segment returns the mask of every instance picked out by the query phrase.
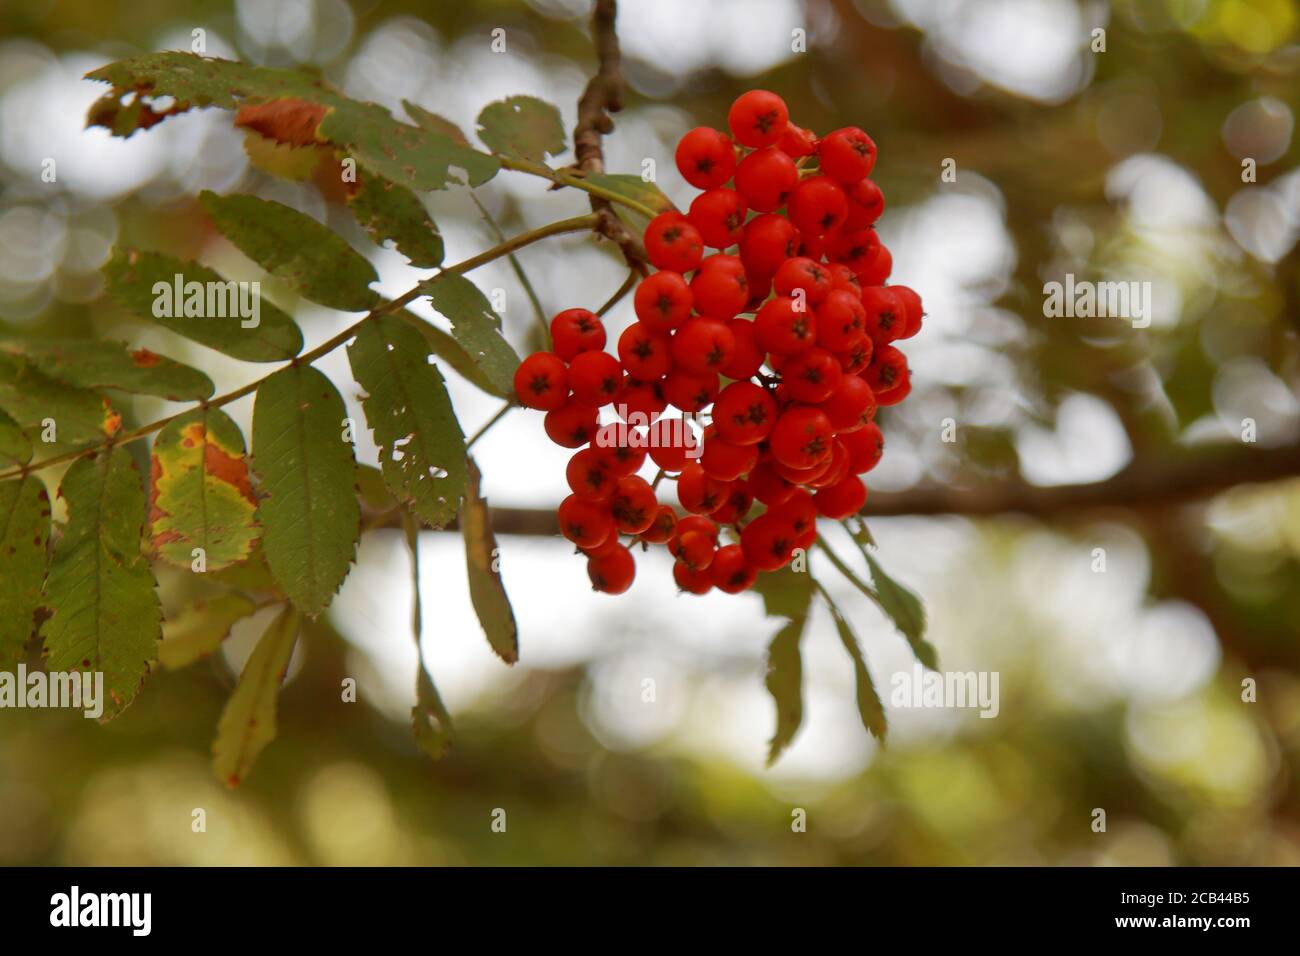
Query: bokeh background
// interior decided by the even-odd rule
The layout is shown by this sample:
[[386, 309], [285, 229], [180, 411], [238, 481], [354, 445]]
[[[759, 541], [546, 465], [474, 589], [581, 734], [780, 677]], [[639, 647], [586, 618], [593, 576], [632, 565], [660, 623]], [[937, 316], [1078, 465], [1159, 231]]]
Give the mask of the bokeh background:
[[[502, 537], [502, 571], [521, 625], [522, 662], [510, 670], [490, 654], [468, 601], [459, 536], [426, 532], [421, 541], [425, 657], [459, 725], [456, 752], [436, 765], [415, 750], [408, 723], [416, 665], [407, 556], [398, 532], [372, 531], [330, 614], [307, 628], [280, 699], [280, 733], [242, 790], [228, 793], [211, 775], [207, 753], [221, 706], [265, 619], [239, 626], [221, 654], [182, 673], [155, 673], [130, 711], [107, 727], [62, 712], [0, 712], [0, 862], [7, 864], [1297, 864], [1300, 856], [1300, 481], [1241, 486], [1186, 507], [1151, 496], [1135, 503], [1039, 516], [896, 516], [871, 521], [883, 565], [924, 599], [943, 669], [1000, 672], [1000, 714], [890, 708], [889, 748], [879, 749], [856, 719], [851, 666], [823, 609], [804, 638], [804, 728], [774, 769], [762, 767], [775, 712], [762, 684], [765, 645], [777, 628], [754, 596], [677, 597], [666, 562], [643, 559], [633, 591], [618, 600], [591, 594], [581, 561], [558, 538]], [[916, 387], [909, 402], [881, 416], [888, 444], [873, 490], [1039, 488], [1108, 480], [1135, 461], [1166, 465], [1193, 451], [1241, 450], [1242, 419], [1256, 421], [1260, 455], [1300, 442], [1300, 175], [1293, 123], [1300, 104], [1300, 8], [1291, 0], [623, 0], [619, 20], [629, 101], [605, 147], [609, 170], [635, 172], [655, 158], [661, 187], [683, 207], [692, 195], [670, 161], [677, 137], [696, 124], [722, 125], [731, 98], [752, 86], [780, 91], [797, 122], [821, 132], [859, 124], [876, 138], [894, 277], [923, 293], [929, 319], [907, 349]], [[558, 104], [570, 129], [591, 58], [587, 0], [276, 0], [29, 0], [0, 5], [0, 319], [13, 332], [119, 337], [204, 366], [223, 392], [261, 374], [106, 307], [97, 270], [116, 241], [203, 259], [234, 278], [257, 278], [255, 267], [209, 231], [191, 198], [202, 188], [249, 191], [293, 205], [334, 225], [377, 263], [384, 295], [401, 293], [419, 277], [396, 252], [375, 247], [312, 187], [275, 180], [254, 169], [227, 112], [195, 110], [124, 142], [82, 124], [101, 88], [80, 78], [90, 68], [142, 51], [189, 48], [193, 28], [206, 29], [208, 54], [320, 70], [347, 93], [399, 110], [405, 98], [472, 128], [487, 101], [526, 91]], [[493, 504], [551, 507], [562, 497], [564, 452], [548, 443], [534, 414], [516, 411], [475, 447]], [[527, 248], [520, 257], [547, 311], [602, 303], [625, 275], [615, 252], [581, 236]], [[1043, 318], [1042, 283], [1065, 274], [1152, 282], [1153, 324]], [[585, 199], [506, 172], [477, 192], [507, 233], [583, 211]], [[874, 607], [815, 558], [813, 567], [855, 622], [881, 693], [912, 661], [904, 641]], [[454, 262], [493, 243], [467, 193], [428, 197]], [[498, 262], [474, 274], [481, 287], [507, 290], [506, 332], [521, 352], [535, 346], [528, 302], [510, 267]], [[499, 405], [447, 372], [467, 434]], [[311, 345], [351, 321], [307, 302], [294, 309]], [[322, 362], [362, 418], [342, 351]], [[128, 428], [175, 407], [128, 401]], [[164, 572], [163, 604], [174, 613], [184, 587]], [[359, 680], [360, 702], [339, 701], [345, 676]], [[627, 301], [608, 320], [615, 333], [633, 317]], [[191, 833], [192, 809], [207, 810], [207, 833]], [[508, 53], [490, 51], [492, 29], [505, 28]], [[792, 809], [807, 810], [807, 833], [791, 832]], [[1242, 159], [1256, 160], [1259, 182], [1242, 183]], [[44, 158], [57, 159], [57, 183], [40, 181]], [[493, 809], [507, 810], [507, 833], [490, 831]], [[1107, 832], [1092, 831], [1093, 808], [1107, 810]], [[1242, 679], [1256, 681], [1258, 701], [1242, 702]], [[1092, 52], [1093, 29], [1105, 29], [1106, 52]], [[227, 409], [247, 426], [251, 400]], [[960, 440], [939, 440], [950, 417]]]

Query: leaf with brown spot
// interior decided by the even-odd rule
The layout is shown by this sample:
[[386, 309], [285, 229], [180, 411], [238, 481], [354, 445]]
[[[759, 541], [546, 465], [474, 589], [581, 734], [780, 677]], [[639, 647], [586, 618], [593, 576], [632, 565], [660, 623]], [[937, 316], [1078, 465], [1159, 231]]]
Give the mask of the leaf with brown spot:
[[81, 388], [96, 389], [106, 388], [182, 401], [200, 400], [211, 396], [214, 390], [212, 381], [204, 372], [147, 350], [132, 351], [123, 343], [105, 340], [79, 339], [63, 339], [47, 341], [9, 338], [0, 341], [0, 351], [23, 359], [49, 378]]
[[51, 525], [51, 511], [49, 497], [41, 480], [32, 474], [0, 483], [0, 672], [11, 671], [23, 657], [26, 645], [34, 630], [33, 617], [39, 604], [47, 563], [47, 546]]

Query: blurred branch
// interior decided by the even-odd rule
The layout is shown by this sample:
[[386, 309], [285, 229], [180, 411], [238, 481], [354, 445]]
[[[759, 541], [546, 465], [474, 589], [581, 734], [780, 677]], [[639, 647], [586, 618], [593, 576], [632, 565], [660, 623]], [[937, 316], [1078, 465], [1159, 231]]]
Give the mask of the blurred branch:
[[[1040, 488], [1018, 479], [967, 488], [947, 487], [923, 488], [894, 493], [871, 493], [864, 516], [869, 517], [956, 515], [982, 517], [1017, 513], [1047, 520], [1068, 519], [1095, 510], [1122, 509], [1156, 512], [1200, 500], [1239, 485], [1268, 482], [1300, 476], [1300, 444], [1274, 449], [1245, 449], [1172, 461], [1137, 462], [1107, 481]], [[492, 508], [492, 525], [499, 535], [558, 535], [558, 526], [554, 509]]]

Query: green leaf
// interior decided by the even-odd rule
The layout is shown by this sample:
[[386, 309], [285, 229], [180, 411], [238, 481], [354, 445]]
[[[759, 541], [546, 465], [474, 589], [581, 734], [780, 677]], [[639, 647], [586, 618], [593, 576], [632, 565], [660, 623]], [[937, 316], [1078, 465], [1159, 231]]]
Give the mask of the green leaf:
[[0, 351], [23, 358], [49, 378], [77, 387], [90, 389], [111, 388], [137, 394], [157, 396], [174, 401], [196, 401], [210, 397], [215, 389], [211, 379], [203, 372], [143, 348], [132, 350], [123, 343], [99, 340], [60, 340], [49, 342], [8, 339], [0, 342]]
[[499, 551], [491, 525], [490, 514], [486, 500], [480, 495], [480, 473], [472, 459], [468, 461], [468, 482], [459, 520], [465, 543], [468, 581], [472, 602], [493, 651], [507, 663], [512, 664], [518, 661], [518, 628], [497, 565]]
[[151, 569], [139, 549], [145, 509], [144, 491], [131, 455], [119, 446], [94, 457], [76, 460], [64, 475], [59, 494], [67, 503], [68, 522], [54, 550], [43, 601], [50, 618], [42, 625], [49, 670], [103, 672], [105, 718], [117, 715], [133, 700], [156, 653], [160, 630], [160, 609]]
[[369, 393], [362, 399], [366, 415], [379, 449], [381, 469], [389, 490], [433, 527], [443, 527], [455, 517], [466, 483], [464, 436], [455, 417], [440, 371], [429, 360], [429, 351], [421, 337], [408, 324], [393, 316], [380, 316], [364, 324], [347, 351], [355, 379]]
[[771, 766], [793, 739], [802, 722], [802, 670], [800, 644], [804, 632], [813, 593], [812, 578], [807, 572], [797, 572], [788, 566], [780, 570], [760, 575], [755, 587], [762, 597], [767, 615], [787, 618], [788, 622], [773, 638], [768, 648], [765, 686], [773, 698], [777, 713], [776, 727], [769, 743], [767, 765]]
[[451, 140], [458, 145], [472, 148], [467, 138], [459, 127], [454, 123], [411, 102], [403, 100], [402, 105], [409, 117], [414, 121], [417, 126]]
[[[592, 173], [585, 177], [587, 182], [611, 191], [649, 208], [655, 215], [667, 211], [673, 211], [677, 208], [655, 183], [646, 181], [638, 174], [608, 174]], [[649, 221], [645, 216], [616, 202], [614, 208], [617, 215], [638, 235], [642, 234]]]
[[501, 334], [501, 320], [480, 290], [471, 282], [459, 274], [447, 272], [425, 281], [420, 288], [430, 297], [435, 310], [450, 320], [453, 335], [492, 384], [496, 394], [504, 396], [513, 394], [513, 375], [521, 361]]
[[372, 265], [335, 233], [309, 216], [280, 203], [248, 195], [221, 196], [206, 190], [200, 194], [200, 200], [219, 230], [246, 255], [272, 274], [285, 280], [306, 298], [328, 307], [351, 312], [367, 312], [379, 302], [379, 295], [368, 286], [379, 278]]
[[883, 705], [875, 687], [858, 640], [848, 621], [844, 617], [828, 593], [822, 591], [834, 619], [841, 641], [853, 660], [855, 672], [856, 700], [859, 714], [865, 728], [883, 744], [887, 733], [887, 721]]
[[[240, 318], [240, 288], [244, 288], [203, 265], [159, 253], [117, 248], [102, 270], [110, 298], [139, 317], [237, 359], [250, 362], [274, 362], [290, 360], [300, 352], [303, 342], [302, 333], [292, 319], [261, 295], [246, 300], [245, 313], [251, 313], [256, 303], [257, 315]], [[177, 276], [181, 277], [181, 295], [175, 294]], [[187, 299], [191, 306], [189, 315], [184, 314]], [[258, 323], [245, 329], [243, 322]], [[155, 303], [163, 314], [155, 314]], [[206, 303], [211, 293], [212, 308]]]
[[0, 409], [0, 467], [24, 465], [31, 460], [33, 449], [30, 440], [19, 424], [4, 411]]
[[275, 738], [279, 689], [288, 667], [301, 623], [299, 610], [287, 605], [271, 623], [246, 663], [237, 684], [222, 713], [213, 747], [213, 767], [217, 778], [233, 789], [246, 779], [261, 751]]
[[329, 379], [310, 366], [291, 366], [272, 375], [259, 387], [255, 401], [253, 425], [253, 460], [262, 495], [258, 516], [263, 532], [262, 547], [277, 582], [300, 610], [313, 617], [327, 606], [350, 569], [360, 531], [360, 511], [355, 489], [355, 462], [352, 444], [344, 439], [344, 420], [347, 414], [343, 400]]
[[420, 333], [431, 354], [444, 361], [464, 378], [484, 392], [503, 398], [512, 397], [513, 387], [505, 389], [489, 380], [482, 369], [456, 339], [424, 319], [406, 309], [396, 314]]
[[23, 657], [26, 645], [35, 630], [34, 615], [39, 603], [46, 572], [46, 552], [51, 522], [49, 497], [41, 480], [32, 474], [0, 482], [0, 671], [11, 671]]
[[542, 163], [548, 154], [555, 157], [566, 149], [564, 125], [559, 111], [555, 106], [538, 98], [526, 95], [518, 95], [486, 105], [477, 118], [479, 138], [494, 152]]
[[926, 617], [923, 605], [914, 593], [890, 577], [873, 557], [863, 548], [875, 587], [875, 601], [891, 619], [900, 632], [904, 635], [918, 660], [925, 666], [931, 669], [937, 668], [937, 650], [923, 638], [926, 627]]
[[373, 174], [361, 177], [360, 188], [349, 197], [349, 205], [355, 219], [379, 246], [390, 239], [399, 251], [416, 267], [431, 268], [441, 265], [444, 255], [443, 239], [423, 202], [410, 189]]
[[204, 570], [216, 570], [247, 560], [258, 537], [256, 519], [257, 499], [252, 487], [243, 438], [237, 425], [219, 408], [199, 408], [170, 421], [157, 436], [152, 452], [150, 514], [152, 545], [156, 552], [177, 567], [192, 568], [195, 548], [204, 550]]
[[[276, 108], [282, 124], [285, 113], [296, 117], [290, 140], [282, 129], [276, 139], [297, 144], [332, 143], [347, 149], [366, 170], [417, 190], [445, 189], [449, 184], [466, 182], [477, 187], [492, 177], [501, 168], [498, 159], [459, 143], [442, 131], [401, 123], [381, 106], [344, 97], [318, 77], [301, 71], [265, 68], [184, 53], [150, 53], [111, 64], [87, 74], [89, 79], [110, 83], [114, 89], [92, 107], [87, 124], [104, 126], [123, 137], [195, 105], [240, 109], [240, 123], [270, 136], [270, 132], [245, 112], [255, 107]], [[121, 103], [124, 95], [134, 92], [175, 97], [179, 102], [165, 114]]]
[[121, 417], [112, 407], [107, 398], [93, 391], [75, 388], [50, 379], [23, 358], [0, 352], [0, 409], [7, 413], [29, 436], [44, 439], [48, 430], [51, 442], [78, 445], [102, 441], [121, 429]]
[[188, 666], [215, 652], [229, 635], [234, 624], [258, 610], [258, 604], [240, 594], [228, 593], [209, 600], [197, 602], [186, 607], [173, 619], [166, 621], [163, 626], [163, 638], [158, 650], [159, 661], [165, 668], [174, 670]]
[[357, 463], [357, 489], [361, 499], [367, 508], [379, 512], [388, 511], [397, 505], [397, 501], [389, 490], [379, 469], [369, 465]]
[[410, 511], [402, 513], [402, 524], [410, 558], [413, 590], [412, 629], [416, 647], [418, 667], [416, 691], [417, 701], [411, 713], [414, 736], [419, 746], [434, 760], [440, 760], [448, 753], [454, 743], [454, 730], [451, 719], [424, 661], [421, 647], [422, 625], [422, 609], [418, 544], [418, 524]]

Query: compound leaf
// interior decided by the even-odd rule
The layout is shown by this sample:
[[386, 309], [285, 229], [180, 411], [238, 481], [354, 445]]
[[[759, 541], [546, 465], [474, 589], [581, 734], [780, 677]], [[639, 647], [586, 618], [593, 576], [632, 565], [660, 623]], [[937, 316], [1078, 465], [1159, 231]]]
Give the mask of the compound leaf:
[[0, 342], [0, 349], [12, 356], [20, 356], [49, 378], [77, 387], [90, 389], [111, 388], [136, 394], [151, 395], [175, 401], [195, 401], [210, 397], [214, 390], [212, 380], [201, 371], [143, 348], [132, 350], [123, 343], [98, 340], [62, 340], [49, 342], [10, 339]]

